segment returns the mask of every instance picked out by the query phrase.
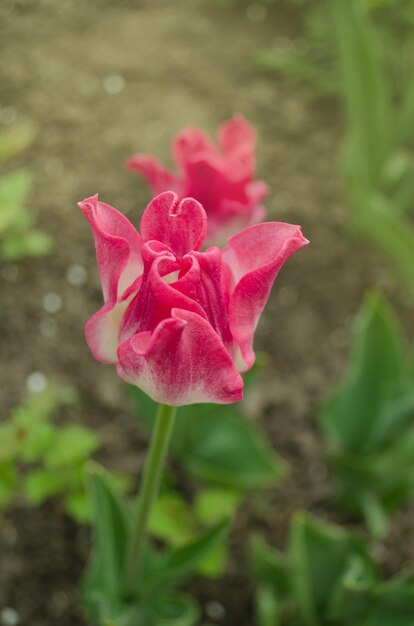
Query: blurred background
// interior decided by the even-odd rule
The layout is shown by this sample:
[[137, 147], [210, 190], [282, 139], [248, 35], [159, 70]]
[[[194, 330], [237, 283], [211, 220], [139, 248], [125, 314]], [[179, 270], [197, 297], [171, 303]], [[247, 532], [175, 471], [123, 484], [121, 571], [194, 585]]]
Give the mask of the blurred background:
[[[93, 194], [124, 212], [135, 225], [151, 196], [146, 184], [124, 168], [125, 159], [133, 152], [149, 152], [172, 166], [169, 146], [174, 134], [186, 125], [198, 126], [210, 134], [234, 113], [242, 113], [257, 129], [257, 175], [272, 187], [266, 203], [269, 219], [300, 224], [312, 244], [288, 263], [278, 279], [257, 332], [256, 348], [266, 353], [268, 363], [242, 409], [259, 424], [290, 470], [283, 482], [266, 497], [266, 514], [256, 493], [248, 497], [238, 513], [231, 535], [231, 558], [223, 580], [199, 580], [190, 589], [209, 611], [212, 623], [251, 626], [252, 604], [251, 583], [245, 572], [243, 542], [251, 530], [264, 529], [278, 547], [283, 547], [291, 511], [303, 507], [338, 522], [342, 517], [325, 504], [330, 481], [314, 416], [324, 397], [339, 381], [346, 365], [352, 321], [368, 289], [379, 288], [395, 308], [408, 337], [412, 338], [413, 289], [407, 276], [411, 270], [408, 240], [406, 259], [393, 264], [393, 250], [380, 248], [381, 234], [366, 236], [368, 217], [361, 228], [356, 227], [354, 195], [348, 193], [350, 174], [341, 164], [344, 143], [349, 135], [355, 109], [343, 89], [348, 75], [357, 91], [361, 85], [341, 63], [334, 17], [324, 1], [129, 0], [0, 0], [0, 200], [0, 236], [3, 248], [0, 275], [0, 411], [5, 420], [27, 393], [41, 391], [51, 382], [77, 390], [77, 405], [65, 404], [59, 412], [59, 421], [87, 425], [103, 440], [97, 458], [112, 470], [139, 475], [146, 450], [147, 433], [134, 417], [125, 390], [113, 369], [93, 361], [82, 334], [85, 321], [101, 306], [101, 294], [90, 230], [75, 203]], [[0, 514], [0, 615], [3, 626], [58, 624], [76, 626], [87, 624], [76, 606], [75, 588], [88, 551], [88, 531], [71, 520], [54, 500], [31, 509], [20, 499]], [[376, 36], [392, 107], [399, 102], [412, 67], [413, 2], [364, 2]], [[407, 504], [397, 515], [378, 556], [385, 572], [394, 573], [414, 563], [413, 506]], [[411, 177], [410, 135], [408, 129], [401, 148], [391, 155], [391, 189]], [[412, 229], [412, 219], [406, 213], [401, 231]], [[387, 123], [392, 129], [400, 116], [394, 111]]]

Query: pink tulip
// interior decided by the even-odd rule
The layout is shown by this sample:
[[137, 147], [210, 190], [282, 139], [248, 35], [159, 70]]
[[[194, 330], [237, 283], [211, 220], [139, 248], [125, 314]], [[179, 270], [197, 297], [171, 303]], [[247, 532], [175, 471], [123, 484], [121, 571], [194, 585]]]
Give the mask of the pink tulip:
[[155, 195], [168, 190], [174, 190], [180, 198], [193, 197], [202, 204], [207, 214], [208, 220], [207, 243], [225, 243], [226, 237], [239, 231], [246, 226], [262, 221], [265, 215], [265, 210], [261, 203], [269, 191], [267, 185], [262, 181], [254, 181], [255, 165], [255, 132], [251, 125], [241, 116], [237, 116], [220, 126], [218, 132], [218, 149], [203, 132], [195, 128], [186, 128], [178, 134], [172, 144], [172, 155], [179, 171], [177, 174], [169, 171], [153, 156], [145, 154], [133, 155], [127, 162], [128, 169], [139, 173], [147, 180]]
[[250, 226], [228, 240], [228, 245], [221, 251], [217, 246], [200, 253], [207, 229], [207, 216], [201, 204], [192, 198], [179, 199], [172, 191], [160, 194], [151, 201], [141, 218], [140, 235], [126, 217], [110, 206], [98, 201], [97, 195], [85, 200], [79, 204], [92, 229], [105, 304], [86, 324], [86, 339], [94, 357], [101, 362], [117, 364], [118, 373], [125, 380], [139, 387], [156, 401], [174, 406], [204, 402], [231, 403], [242, 399], [243, 380], [240, 373], [252, 368], [255, 358], [253, 347], [254, 332], [276, 276], [286, 259], [309, 242], [302, 235], [300, 227], [283, 223], [269, 222]]

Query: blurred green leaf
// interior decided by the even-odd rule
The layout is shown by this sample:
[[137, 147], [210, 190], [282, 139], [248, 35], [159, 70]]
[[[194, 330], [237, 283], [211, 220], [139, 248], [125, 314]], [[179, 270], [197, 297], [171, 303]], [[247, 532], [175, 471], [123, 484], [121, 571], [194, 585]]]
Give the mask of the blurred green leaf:
[[222, 544], [216, 546], [200, 563], [197, 568], [197, 573], [205, 577], [216, 579], [222, 577], [225, 571], [229, 553], [229, 548], [227, 544], [223, 542]]
[[60, 493], [65, 484], [64, 476], [59, 473], [45, 470], [32, 470], [27, 476], [23, 486], [23, 490], [28, 500], [33, 504], [40, 504], [56, 494]]
[[384, 536], [388, 528], [388, 517], [405, 500], [414, 494], [414, 382], [403, 351], [402, 336], [391, 310], [379, 296], [372, 296], [366, 300], [356, 323], [350, 361], [342, 384], [330, 397], [320, 413], [320, 422], [332, 445], [329, 457], [336, 480], [336, 496], [339, 503], [350, 512], [363, 515], [372, 533], [378, 537]]
[[270, 585], [274, 586], [282, 596], [287, 596], [290, 592], [290, 578], [288, 566], [288, 560], [284, 554], [269, 546], [265, 540], [259, 535], [253, 536], [250, 544], [253, 570], [256, 576]]
[[281, 463], [266, 441], [252, 425], [246, 421], [239, 415], [209, 405], [210, 414], [202, 416], [178, 416], [186, 430], [186, 439], [181, 448], [179, 454], [186, 468], [200, 479], [236, 489], [244, 490], [267, 487], [273, 485], [281, 476], [283, 471]]
[[414, 575], [401, 574], [384, 583], [378, 581], [378, 573], [373, 560], [364, 544], [356, 535], [344, 528], [313, 520], [307, 514], [299, 514], [294, 517], [291, 523], [290, 537], [287, 553], [283, 555], [273, 550], [260, 538], [255, 540], [252, 545], [253, 569], [257, 586], [256, 611], [259, 626], [373, 626], [411, 626], [414, 613]]
[[[94, 597], [97, 592], [106, 594], [109, 605], [115, 607], [115, 617], [117, 612], [119, 600], [122, 596], [122, 587], [124, 571], [124, 560], [129, 534], [129, 514], [122, 496], [113, 478], [102, 468], [95, 464], [91, 464], [88, 476], [88, 491], [92, 502], [93, 514], [92, 526], [94, 550], [82, 587], [84, 600], [91, 613], [96, 609]], [[108, 615], [110, 617], [111, 609]]]
[[359, 160], [353, 164], [358, 169], [359, 177], [363, 177], [368, 184], [375, 184], [380, 175], [390, 147], [390, 131], [392, 124], [390, 109], [390, 97], [386, 80], [382, 70], [377, 44], [361, 4], [358, 0], [333, 0], [334, 24], [339, 50], [339, 64], [341, 72], [344, 99], [347, 111], [350, 140], [357, 148], [352, 155]]
[[154, 592], [160, 588], [176, 585], [192, 573], [213, 549], [222, 542], [229, 528], [230, 520], [224, 520], [188, 544], [178, 548], [165, 550], [157, 559], [148, 573], [143, 582], [143, 589], [142, 591], [145, 595]]
[[21, 426], [17, 429], [19, 457], [21, 461], [28, 462], [37, 462], [42, 460], [47, 453], [53, 446], [55, 442], [56, 430], [53, 425], [46, 423], [39, 423], [34, 427]]
[[77, 491], [69, 492], [69, 494], [65, 496], [64, 501], [65, 509], [72, 518], [79, 523], [82, 524], [90, 523], [92, 516], [92, 510], [91, 501], [84, 489]]
[[10, 235], [1, 244], [2, 256], [9, 261], [17, 261], [26, 256], [31, 256], [33, 257], [42, 256], [52, 251], [53, 247], [53, 240], [46, 234], [32, 229], [31, 231], [17, 235]]
[[0, 461], [0, 507], [7, 505], [13, 498], [18, 488], [18, 479], [15, 465], [12, 459], [10, 460]]
[[272, 591], [266, 584], [261, 584], [256, 593], [256, 611], [258, 626], [281, 626], [280, 611], [279, 602], [276, 595]]
[[377, 295], [371, 295], [366, 301], [356, 323], [351, 356], [344, 381], [338, 391], [333, 394], [323, 409], [321, 415], [322, 424], [329, 434], [345, 449], [351, 451], [365, 451], [370, 449], [371, 443], [375, 439], [376, 420], [385, 400], [402, 385], [404, 378], [404, 366], [401, 335], [389, 307]]
[[0, 235], [7, 230], [13, 229], [22, 230], [30, 226], [32, 222], [31, 217], [24, 207], [24, 204], [32, 183], [32, 175], [27, 170], [21, 169], [0, 177]]
[[175, 593], [172, 595], [163, 597], [161, 601], [156, 604], [155, 610], [156, 614], [155, 619], [156, 626], [193, 626], [199, 622], [201, 612], [198, 604], [192, 597], [179, 593]]
[[178, 494], [174, 492], [168, 492], [161, 495], [155, 504], [151, 515], [150, 524], [150, 531], [156, 537], [165, 541], [171, 546], [178, 546], [192, 539], [197, 532], [197, 529], [194, 518], [185, 500]]
[[329, 525], [315, 524], [304, 515], [297, 515], [292, 523], [289, 545], [289, 552], [291, 560], [291, 583], [298, 603], [302, 613], [309, 626], [318, 626], [323, 623], [322, 618], [328, 609], [330, 600], [334, 596], [336, 588], [342, 581], [342, 575], [348, 568], [352, 554], [366, 556], [365, 573], [369, 580], [373, 580], [373, 570], [367, 554], [365, 555], [362, 543], [350, 533]]
[[232, 516], [240, 503], [242, 497], [240, 493], [233, 490], [216, 488], [211, 488], [204, 490], [197, 494], [194, 504], [196, 518], [203, 524], [210, 524], [219, 522], [224, 517], [228, 517]]
[[[283, 472], [283, 465], [259, 431], [251, 424], [232, 406], [205, 404], [180, 408], [176, 422], [172, 442], [173, 453], [180, 459], [186, 469], [202, 480], [238, 490], [261, 488], [272, 485], [279, 479]], [[155, 403], [149, 400], [143, 392], [136, 387], [130, 385], [129, 390], [138, 415], [148, 427], [152, 427], [155, 414]]]
[[81, 426], [74, 425], [61, 428], [56, 432], [54, 444], [52, 448], [48, 450], [45, 456], [45, 462], [46, 466], [52, 469], [57, 469], [75, 465], [85, 461], [99, 447], [100, 443], [98, 438], [93, 431]]

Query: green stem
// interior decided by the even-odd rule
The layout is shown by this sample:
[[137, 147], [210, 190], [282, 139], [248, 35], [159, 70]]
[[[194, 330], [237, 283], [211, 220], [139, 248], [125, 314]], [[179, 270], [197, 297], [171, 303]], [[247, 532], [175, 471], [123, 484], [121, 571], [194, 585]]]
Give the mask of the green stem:
[[125, 577], [124, 582], [126, 596], [134, 595], [137, 589], [142, 571], [143, 556], [148, 529], [148, 524], [153, 504], [158, 494], [160, 479], [173, 428], [177, 408], [160, 404], [158, 410], [147, 459], [141, 484], [135, 521], [132, 527], [130, 544], [126, 557]]

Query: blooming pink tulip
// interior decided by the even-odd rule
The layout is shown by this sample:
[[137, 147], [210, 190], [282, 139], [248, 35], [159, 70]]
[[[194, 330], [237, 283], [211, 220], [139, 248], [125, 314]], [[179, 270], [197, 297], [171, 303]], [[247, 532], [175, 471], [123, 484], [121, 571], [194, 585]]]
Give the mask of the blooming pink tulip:
[[268, 193], [268, 186], [262, 181], [254, 181], [255, 163], [255, 132], [251, 125], [241, 116], [237, 116], [220, 126], [218, 132], [218, 149], [203, 132], [195, 128], [186, 128], [178, 134], [172, 144], [172, 156], [179, 170], [178, 174], [169, 171], [154, 156], [143, 154], [133, 155], [127, 162], [128, 168], [139, 173], [148, 181], [155, 195], [168, 190], [174, 190], [180, 198], [193, 197], [202, 204], [207, 214], [208, 220], [207, 243], [223, 243], [229, 235], [240, 231], [244, 227], [260, 221], [264, 218], [265, 210], [261, 203], [263, 199]]
[[248, 370], [254, 364], [253, 338], [255, 329], [279, 270], [291, 255], [308, 243], [298, 226], [273, 222], [250, 226], [228, 240], [228, 245], [222, 251], [216, 246], [200, 252], [206, 234], [207, 216], [201, 204], [192, 198], [179, 199], [174, 192], [165, 192], [154, 198], [143, 213], [139, 234], [126, 217], [94, 196], [79, 204], [92, 229], [105, 304], [86, 324], [86, 339], [94, 357], [99, 361], [117, 364], [118, 372], [123, 379], [138, 386], [156, 401], [177, 406], [202, 402], [231, 403], [242, 399], [243, 381], [239, 373]]

